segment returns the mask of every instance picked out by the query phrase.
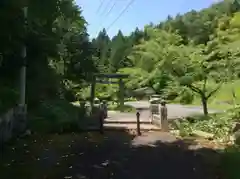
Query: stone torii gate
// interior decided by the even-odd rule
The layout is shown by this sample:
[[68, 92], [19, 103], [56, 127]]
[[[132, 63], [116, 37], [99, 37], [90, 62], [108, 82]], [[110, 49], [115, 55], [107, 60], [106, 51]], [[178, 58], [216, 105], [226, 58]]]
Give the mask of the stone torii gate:
[[[95, 89], [96, 83], [107, 84], [119, 84], [119, 97], [120, 111], [123, 112], [124, 108], [124, 84], [123, 79], [127, 78], [130, 76], [127, 74], [95, 74], [93, 77], [91, 87], [91, 96], [90, 100], [91, 108], [93, 108], [95, 96]], [[117, 81], [109, 81], [109, 79], [117, 79]]]

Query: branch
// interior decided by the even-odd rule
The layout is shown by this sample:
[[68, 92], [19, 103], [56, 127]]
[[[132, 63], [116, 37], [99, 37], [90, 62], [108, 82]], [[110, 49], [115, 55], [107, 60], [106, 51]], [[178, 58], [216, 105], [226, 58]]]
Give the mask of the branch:
[[204, 76], [204, 79], [203, 90], [202, 90], [204, 94], [206, 92], [206, 88], [207, 80], [207, 76]]
[[180, 74], [173, 68], [172, 67], [173, 72], [178, 76], [180, 76]]
[[187, 85], [187, 87], [188, 87], [193, 91], [197, 93], [202, 94], [203, 92], [198, 88], [192, 85]]
[[218, 86], [207, 95], [207, 100], [209, 98], [221, 88], [222, 84], [221, 82]]
[[[198, 88], [192, 85], [185, 85], [188, 87], [193, 91], [199, 94], [203, 94], [203, 92]], [[177, 75], [180, 76], [180, 75], [176, 70], [172, 68], [173, 72]]]

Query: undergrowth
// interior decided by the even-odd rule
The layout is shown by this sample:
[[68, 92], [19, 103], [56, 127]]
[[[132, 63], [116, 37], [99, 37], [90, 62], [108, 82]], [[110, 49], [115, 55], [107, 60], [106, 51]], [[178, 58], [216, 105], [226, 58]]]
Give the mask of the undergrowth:
[[193, 131], [195, 130], [199, 130], [210, 133], [214, 135], [214, 138], [223, 138], [229, 135], [231, 135], [233, 127], [235, 122], [240, 122], [240, 107], [236, 107], [238, 108], [231, 109], [223, 113], [216, 114], [212, 114], [208, 116], [198, 115], [190, 117], [187, 117], [186, 119], [175, 122], [176, 124], [175, 128], [176, 126], [180, 131], [180, 135], [183, 136], [191, 136]]
[[40, 133], [57, 133], [70, 132], [74, 132], [78, 131], [82, 124], [83, 126], [86, 119], [86, 111], [79, 106], [75, 106], [68, 102], [63, 100], [53, 100], [51, 101], [42, 101], [38, 108], [32, 111], [30, 111], [29, 118], [29, 128], [34, 131]]

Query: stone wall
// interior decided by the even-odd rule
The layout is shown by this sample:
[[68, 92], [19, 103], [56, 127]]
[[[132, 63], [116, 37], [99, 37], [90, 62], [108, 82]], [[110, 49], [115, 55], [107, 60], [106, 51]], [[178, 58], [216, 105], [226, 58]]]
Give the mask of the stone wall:
[[22, 107], [18, 106], [9, 110], [4, 114], [0, 116], [0, 147], [2, 147], [4, 143], [8, 141], [12, 138], [17, 136], [25, 132], [26, 128], [26, 107]]

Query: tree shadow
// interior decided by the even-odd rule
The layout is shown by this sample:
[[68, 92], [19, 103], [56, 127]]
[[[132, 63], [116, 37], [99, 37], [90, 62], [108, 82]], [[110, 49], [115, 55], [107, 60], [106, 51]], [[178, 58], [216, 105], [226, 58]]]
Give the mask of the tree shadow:
[[[42, 178], [57, 179], [63, 178], [76, 179], [121, 179], [125, 178], [136, 179], [157, 179], [161, 178], [165, 179], [177, 179], [181, 178], [190, 179], [229, 179], [239, 179], [236, 174], [228, 175], [225, 171], [223, 163], [226, 156], [226, 152], [206, 148], [202, 148], [192, 139], [181, 140], [177, 139], [167, 133], [159, 132], [147, 132], [142, 134], [142, 136], [136, 136], [133, 131], [129, 132], [128, 130], [119, 132], [107, 131], [102, 135], [95, 132], [90, 133], [90, 135], [95, 135], [99, 139], [95, 140], [89, 138], [85, 138], [82, 140], [77, 140], [78, 136], [84, 134], [75, 134], [75, 137], [71, 137], [75, 142], [68, 148], [60, 152], [58, 157], [56, 154], [49, 154], [54, 158], [52, 166], [48, 162], [40, 164], [37, 173], [28, 179]], [[14, 178], [18, 177], [13, 168], [7, 177]], [[228, 159], [232, 158], [236, 158], [236, 152], [228, 153]], [[234, 164], [234, 166], [239, 167], [239, 157]], [[60, 136], [59, 140], [63, 140], [64, 136]], [[228, 160], [228, 164], [232, 163]]]
[[[148, 133], [144, 133], [139, 138], [128, 132], [114, 133], [109, 132], [104, 135], [106, 136], [104, 142], [90, 152], [83, 161], [87, 161], [86, 163], [79, 159], [75, 159], [75, 162], [82, 163], [79, 165], [75, 165], [72, 171], [68, 171], [69, 176], [77, 178], [113, 178], [120, 179], [124, 178], [139, 179], [151, 178], [152, 179], [166, 178], [173, 179], [177, 178], [202, 179], [211, 179], [215, 178], [222, 179], [229, 178], [224, 171], [222, 163], [226, 155], [223, 151], [219, 151], [199, 146], [194, 140], [190, 139], [180, 140], [174, 139], [169, 134], [157, 132]], [[230, 177], [234, 179], [240, 175], [238, 175], [234, 174]], [[77, 146], [77, 152], [79, 149]], [[228, 155], [232, 155], [229, 152]]]

